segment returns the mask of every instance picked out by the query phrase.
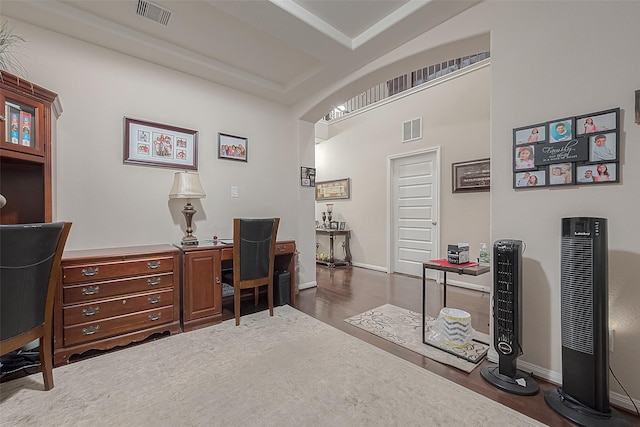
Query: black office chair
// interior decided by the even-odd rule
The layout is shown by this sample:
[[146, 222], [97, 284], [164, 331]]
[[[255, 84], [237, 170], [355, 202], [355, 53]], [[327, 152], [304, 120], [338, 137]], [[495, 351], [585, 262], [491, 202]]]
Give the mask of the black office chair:
[[54, 387], [52, 371], [53, 311], [54, 297], [60, 270], [62, 254], [72, 223], [58, 222], [57, 223], [37, 224], [0, 225], [0, 354], [4, 354], [21, 348], [39, 338], [39, 355], [45, 390], [49, 390]]
[[258, 304], [259, 287], [267, 285], [268, 304], [270, 316], [273, 316], [273, 283], [276, 237], [280, 218], [258, 219], [248, 219], [234, 218], [233, 271], [224, 275], [223, 280], [234, 287], [234, 311], [236, 326], [240, 324], [240, 301], [242, 289], [254, 289], [255, 304]]

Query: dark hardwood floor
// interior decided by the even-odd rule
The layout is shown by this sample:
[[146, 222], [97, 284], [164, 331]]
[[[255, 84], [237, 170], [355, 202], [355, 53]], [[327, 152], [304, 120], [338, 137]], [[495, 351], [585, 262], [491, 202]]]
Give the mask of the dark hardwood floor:
[[[309, 315], [314, 317], [343, 331], [489, 398], [550, 426], [572, 426], [573, 424], [552, 410], [544, 401], [544, 392], [550, 389], [556, 389], [557, 385], [536, 378], [541, 390], [536, 396], [519, 396], [502, 391], [485, 381], [480, 374], [481, 366], [494, 365], [486, 359], [478, 367], [468, 374], [455, 368], [444, 365], [346, 323], [344, 319], [387, 303], [406, 308], [421, 313], [422, 279], [411, 276], [384, 273], [356, 267], [329, 268], [317, 265], [317, 287], [300, 291], [297, 296], [296, 308]], [[447, 305], [465, 310], [471, 314], [473, 328], [481, 332], [489, 333], [489, 322], [490, 298], [489, 294], [448, 285], [447, 290]], [[432, 281], [427, 287], [427, 314], [433, 317], [437, 317], [441, 308], [442, 288]], [[634, 425], [640, 425], [640, 417], [620, 410], [619, 414]]]

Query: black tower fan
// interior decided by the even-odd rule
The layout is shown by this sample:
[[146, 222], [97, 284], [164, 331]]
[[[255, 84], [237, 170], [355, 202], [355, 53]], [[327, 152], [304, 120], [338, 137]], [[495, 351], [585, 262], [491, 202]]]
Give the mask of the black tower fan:
[[548, 405], [561, 415], [577, 424], [584, 426], [615, 425], [626, 425], [625, 421], [616, 417], [609, 405], [609, 393], [608, 372], [609, 368], [608, 333], [608, 259], [607, 220], [602, 218], [576, 217], [577, 218], [562, 218], [561, 260], [561, 329], [562, 351], [562, 387], [546, 392], [544, 397]]
[[522, 335], [522, 279], [523, 275], [522, 264], [523, 242], [519, 240], [499, 240], [494, 243], [493, 252], [494, 287], [493, 301], [494, 337], [494, 345], [499, 356], [499, 366], [489, 366], [481, 369], [481, 374], [483, 378], [498, 388], [511, 393], [521, 395], [536, 395], [539, 391], [539, 387], [535, 380], [528, 374], [517, 369], [517, 359], [522, 353], [521, 341]]

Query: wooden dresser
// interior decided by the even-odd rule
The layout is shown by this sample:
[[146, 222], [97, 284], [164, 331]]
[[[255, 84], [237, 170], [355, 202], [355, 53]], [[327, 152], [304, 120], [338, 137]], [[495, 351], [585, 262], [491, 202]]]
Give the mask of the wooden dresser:
[[62, 261], [62, 273], [57, 288], [54, 312], [54, 366], [66, 363], [71, 355], [80, 354], [92, 349], [105, 350], [143, 340], [155, 333], [180, 333], [179, 250], [171, 245], [154, 245], [108, 249], [65, 251]]

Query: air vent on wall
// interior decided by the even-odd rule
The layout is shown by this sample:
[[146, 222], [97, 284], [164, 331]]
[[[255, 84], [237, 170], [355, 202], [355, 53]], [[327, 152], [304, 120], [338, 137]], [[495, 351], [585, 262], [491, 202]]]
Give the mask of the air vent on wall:
[[403, 123], [403, 127], [402, 142], [406, 142], [422, 138], [422, 134], [421, 130], [422, 128], [422, 118], [420, 117]]
[[172, 12], [157, 5], [153, 3], [143, 0], [138, 0], [136, 14], [164, 25], [168, 25], [168, 22]]

